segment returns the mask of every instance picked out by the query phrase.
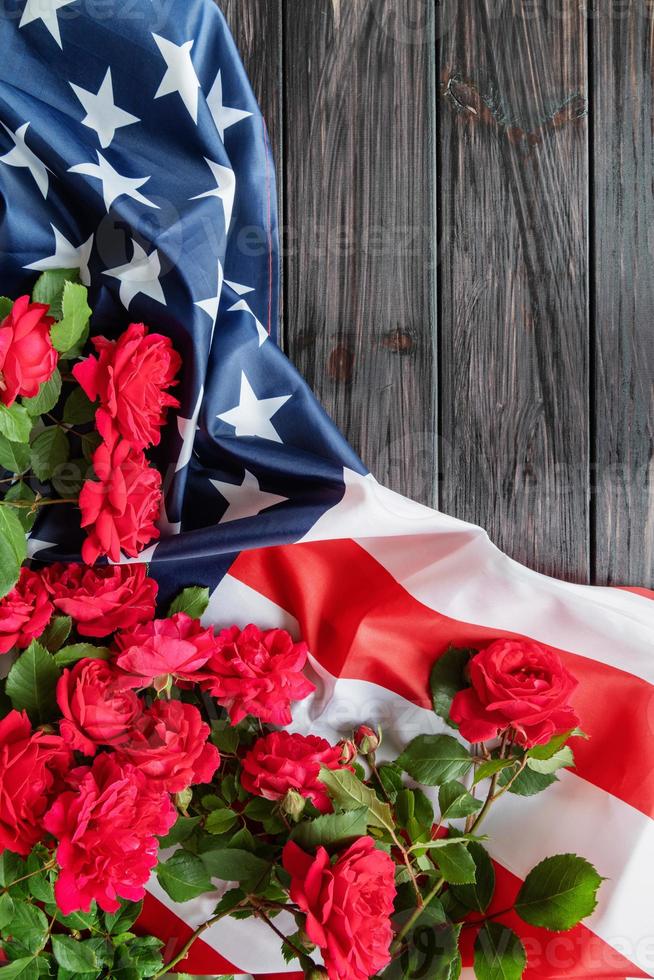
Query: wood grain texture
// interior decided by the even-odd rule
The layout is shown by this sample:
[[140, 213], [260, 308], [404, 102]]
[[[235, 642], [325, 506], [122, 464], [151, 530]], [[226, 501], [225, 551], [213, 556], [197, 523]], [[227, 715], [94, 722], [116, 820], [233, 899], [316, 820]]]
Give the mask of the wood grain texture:
[[423, 0], [284, 0], [285, 182], [286, 215], [285, 258], [286, 334], [288, 352], [328, 411], [377, 478], [397, 490], [426, 503], [434, 502], [436, 429], [434, 340], [435, 218], [434, 90], [435, 86], [434, 1]]
[[265, 118], [278, 171], [278, 191], [283, 185], [281, 166], [282, 160], [282, 0], [214, 0], [224, 13], [238, 47], [255, 94]]
[[482, 525], [499, 547], [532, 568], [582, 582], [589, 579], [589, 433], [587, 189], [586, 22], [578, 0], [497, 3], [492, 0], [444, 0], [441, 10], [441, 184], [442, 212], [440, 360], [443, 451], [441, 508]]
[[654, 187], [653, 11], [651, 5], [636, 0], [628, 4], [599, 4], [592, 23], [594, 135], [593, 144], [596, 273], [594, 278], [595, 338], [595, 462], [597, 478], [595, 504], [596, 579], [600, 582], [654, 586]]

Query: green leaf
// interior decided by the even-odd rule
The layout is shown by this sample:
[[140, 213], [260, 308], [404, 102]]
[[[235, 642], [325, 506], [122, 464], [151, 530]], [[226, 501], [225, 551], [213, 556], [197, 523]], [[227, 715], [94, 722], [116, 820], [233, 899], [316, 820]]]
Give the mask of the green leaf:
[[13, 301], [9, 298], [4, 296], [0, 296], [0, 321], [4, 320], [8, 316], [11, 311], [13, 307]]
[[29, 466], [30, 453], [28, 444], [23, 442], [14, 442], [10, 440], [4, 435], [0, 434], [0, 466], [12, 473], [16, 474], [20, 474], [27, 470]]
[[96, 412], [96, 405], [90, 400], [81, 387], [75, 387], [70, 393], [64, 402], [63, 415], [63, 420], [66, 424], [74, 426], [84, 424], [93, 420]]
[[43, 645], [52, 653], [56, 653], [62, 646], [70, 634], [72, 627], [72, 621], [71, 617], [63, 615], [56, 615], [51, 621], [41, 638]]
[[90, 973], [96, 975], [99, 967], [97, 958], [93, 949], [88, 947], [84, 942], [80, 942], [69, 936], [61, 935], [53, 935], [51, 939], [54, 956], [60, 966], [81, 975]]
[[[4, 499], [8, 501], [16, 500], [21, 501], [32, 502], [36, 500], [36, 495], [28, 485], [21, 480], [13, 484], [5, 494]], [[37, 514], [36, 508], [33, 512], [28, 508], [19, 507], [21, 508], [12, 508], [12, 512], [19, 522], [21, 526], [26, 533], [31, 530], [36, 520]]]
[[14, 913], [11, 921], [5, 929], [5, 934], [9, 934], [13, 940], [18, 942], [28, 953], [37, 954], [45, 945], [48, 932], [48, 921], [43, 911], [28, 902], [22, 901], [14, 903]]
[[473, 782], [475, 785], [487, 778], [489, 778], [501, 771], [510, 767], [515, 768], [520, 760], [514, 758], [507, 759], [491, 759], [480, 764], [476, 769]]
[[412, 776], [416, 781], [430, 786], [439, 785], [465, 775], [473, 765], [470, 755], [464, 746], [450, 735], [420, 735], [413, 739], [397, 760], [397, 764]]
[[205, 829], [208, 833], [217, 835], [225, 833], [233, 827], [237, 820], [237, 814], [232, 810], [227, 808], [213, 810], [208, 816], [205, 823]]
[[529, 757], [527, 761], [528, 768], [537, 773], [544, 774], [551, 774], [562, 768], [574, 767], [575, 762], [573, 753], [569, 746], [566, 745], [557, 751], [547, 759], [542, 759]]
[[476, 650], [451, 647], [438, 658], [431, 671], [430, 680], [433, 707], [435, 712], [453, 727], [455, 727], [449, 717], [452, 700], [457, 692], [468, 686], [466, 675], [466, 668], [471, 657], [476, 654]]
[[201, 817], [185, 817], [181, 814], [171, 829], [166, 836], [160, 838], [160, 848], [166, 848], [181, 843], [188, 839], [200, 822]]
[[151, 936], [144, 936], [131, 941], [129, 945], [129, 952], [132, 960], [138, 970], [141, 977], [150, 977], [154, 975], [161, 969], [163, 962], [161, 951], [163, 944], [157, 937]]
[[[50, 903], [54, 902], [54, 890], [50, 871], [42, 870], [44, 857], [36, 853], [32, 853], [28, 858], [26, 864], [26, 871], [30, 876], [27, 881], [30, 894], [38, 901], [45, 903]], [[33, 873], [40, 870], [38, 874]]]
[[394, 823], [392, 813], [389, 805], [380, 801], [374, 791], [365, 785], [350, 770], [330, 770], [323, 767], [320, 771], [319, 780], [326, 788], [332, 800], [340, 809], [348, 811], [366, 807], [368, 811], [367, 819], [368, 825], [394, 831]]
[[184, 612], [192, 618], [199, 619], [208, 607], [209, 599], [209, 589], [200, 587], [190, 587], [184, 589], [174, 600], [171, 604], [168, 611], [168, 617], [180, 612]]
[[16, 402], [9, 407], [0, 402], [0, 433], [11, 441], [23, 443], [28, 443], [33, 422], [32, 418], [24, 407]]
[[39, 969], [35, 957], [23, 957], [15, 960], [0, 968], [0, 980], [31, 980], [38, 980], [39, 974]]
[[474, 949], [474, 970], [477, 980], [518, 980], [522, 977], [527, 961], [525, 950], [519, 938], [511, 929], [494, 922], [486, 922], [476, 937]]
[[184, 850], [178, 850], [165, 861], [159, 864], [156, 871], [159, 882], [166, 892], [174, 901], [181, 902], [187, 901], [213, 889], [204, 862], [196, 855]]
[[518, 894], [515, 905], [516, 912], [527, 923], [554, 931], [567, 931], [591, 914], [597, 903], [597, 891], [603, 879], [587, 860], [573, 854], [564, 854], [550, 857], [541, 862], [528, 874]]
[[240, 739], [239, 729], [228, 722], [222, 723], [213, 723], [212, 730], [211, 741], [218, 747], [222, 753], [234, 754], [238, 747]]
[[439, 789], [439, 804], [442, 821], [465, 817], [478, 811], [483, 806], [482, 802], [474, 798], [462, 783], [455, 781], [450, 781], [441, 785]]
[[10, 895], [6, 892], [0, 895], [0, 930], [3, 930], [11, 921], [13, 916], [14, 904]]
[[302, 822], [295, 827], [291, 834], [291, 838], [307, 851], [320, 846], [340, 845], [366, 835], [368, 811], [366, 806], [342, 813], [326, 814], [311, 821]]
[[404, 787], [402, 770], [394, 763], [387, 763], [378, 766], [378, 774], [387, 796], [393, 804], [397, 798], [397, 795]]
[[[535, 795], [543, 791], [558, 780], [554, 774], [545, 774], [537, 773], [529, 769], [524, 769], [515, 780], [508, 791], [513, 794], [526, 797]], [[500, 773], [499, 782], [501, 786], [505, 785], [511, 780], [512, 776], [511, 770], [506, 769]]]
[[247, 851], [235, 848], [225, 848], [219, 850], [207, 851], [202, 854], [202, 860], [211, 876], [226, 881], [245, 882], [255, 880], [265, 875], [270, 866], [269, 862]]
[[38, 278], [32, 292], [32, 302], [47, 303], [50, 308], [49, 312], [56, 320], [62, 316], [62, 301], [65, 282], [79, 282], [79, 272], [76, 268], [69, 270], [47, 270]]
[[14, 511], [3, 503], [0, 507], [0, 598], [4, 597], [15, 585], [19, 577], [20, 567], [26, 556], [26, 542], [24, 530]]
[[65, 433], [59, 426], [51, 426], [44, 429], [33, 441], [31, 447], [31, 468], [38, 479], [45, 482], [51, 478], [59, 466], [67, 462], [70, 454], [70, 446]]
[[56, 920], [69, 929], [74, 929], [79, 931], [90, 930], [98, 926], [98, 913], [94, 904], [89, 912], [75, 912], [65, 916], [60, 911], [56, 906], [52, 909], [47, 909], [49, 915], [56, 913]]
[[527, 751], [526, 755], [530, 758], [541, 760], [548, 760], [553, 756], [565, 745], [569, 738], [574, 737], [587, 737], [578, 729], [574, 729], [554, 736], [551, 740], [544, 744], [534, 746]]
[[19, 710], [26, 710], [33, 721], [42, 723], [48, 720], [56, 706], [55, 691], [60, 674], [52, 655], [42, 646], [34, 640], [14, 663], [7, 677], [6, 690], [14, 707]]
[[451, 890], [455, 898], [468, 909], [482, 913], [486, 911], [493, 897], [495, 886], [495, 872], [490, 856], [484, 847], [476, 841], [471, 841], [468, 845], [468, 852], [475, 863], [475, 883], [463, 885], [452, 885]]
[[116, 913], [105, 913], [104, 916], [106, 927], [110, 934], [115, 935], [125, 932], [136, 922], [143, 908], [143, 901], [138, 902], [125, 902]]
[[60, 649], [52, 658], [58, 667], [64, 667], [73, 664], [82, 659], [92, 659], [109, 660], [111, 656], [111, 652], [108, 647], [100, 646], [96, 646], [87, 642], [83, 642], [66, 646]]
[[88, 291], [86, 287], [78, 283], [67, 281], [64, 285], [62, 301], [62, 318], [52, 326], [51, 331], [52, 344], [58, 352], [65, 354], [74, 348], [87, 332], [91, 311], [87, 301], [88, 297]]
[[[452, 967], [458, 957], [457, 945], [460, 926], [451, 924], [444, 912], [442, 905], [438, 900], [433, 900], [424, 910], [407, 934], [403, 951], [399, 956], [395, 958], [382, 974], [383, 980], [419, 980], [452, 980]], [[393, 918], [395, 928], [399, 930], [412, 913], [414, 908], [408, 908], [396, 913]]]
[[453, 842], [437, 850], [435, 858], [437, 862], [442, 876], [449, 884], [475, 884], [476, 865], [465, 844]]
[[32, 417], [35, 417], [51, 411], [56, 405], [60, 396], [62, 384], [62, 379], [59, 371], [56, 367], [50, 379], [42, 383], [36, 395], [30, 398], [23, 398], [22, 403], [25, 408]]

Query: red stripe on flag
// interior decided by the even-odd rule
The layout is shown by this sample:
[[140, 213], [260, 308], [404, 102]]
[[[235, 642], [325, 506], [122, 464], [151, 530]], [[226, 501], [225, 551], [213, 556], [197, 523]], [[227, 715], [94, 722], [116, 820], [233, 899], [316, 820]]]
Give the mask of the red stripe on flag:
[[[353, 541], [343, 540], [283, 546], [242, 552], [231, 567], [230, 574], [267, 597], [297, 618], [313, 655], [333, 675], [374, 682], [423, 707], [429, 707], [428, 680], [431, 664], [450, 645], [481, 647], [499, 636], [521, 635], [458, 621], [432, 610], [411, 596], [377, 561]], [[641, 679], [619, 669], [567, 651], [557, 650], [564, 663], [580, 682], [573, 701], [591, 741], [575, 740], [576, 774], [647, 814], [654, 817], [654, 766], [642, 758], [639, 765], [625, 765], [637, 746], [638, 753], [648, 753], [654, 727], [654, 688]]]
[[623, 591], [627, 591], [651, 600], [654, 600], [654, 591], [642, 587], [624, 586], [620, 586], [619, 589]]
[[[146, 892], [142, 911], [134, 929], [141, 935], [152, 935], [164, 940], [163, 952], [164, 962], [168, 962], [178, 954], [191, 937], [194, 930], [154, 896], [150, 893]], [[208, 976], [227, 975], [243, 972], [239, 968], [233, 965], [199, 937], [193, 944], [187, 957], [175, 967], [175, 972], [186, 972], [191, 974]]]

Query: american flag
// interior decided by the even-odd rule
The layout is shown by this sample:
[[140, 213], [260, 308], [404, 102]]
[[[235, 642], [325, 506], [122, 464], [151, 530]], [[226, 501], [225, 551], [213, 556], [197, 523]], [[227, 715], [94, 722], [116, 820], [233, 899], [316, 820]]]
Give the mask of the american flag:
[[[507, 907], [528, 870], [549, 853], [580, 852], [606, 877], [595, 913], [571, 932], [552, 937], [507, 916], [528, 946], [528, 978], [629, 978], [654, 976], [654, 910], [651, 881], [654, 864], [654, 593], [565, 584], [527, 570], [500, 553], [481, 530], [385, 490], [364, 467], [277, 345], [278, 245], [275, 179], [266, 129], [223, 16], [209, 0], [4, 0], [0, 13], [0, 293], [28, 292], [41, 269], [76, 268], [90, 289], [94, 332], [116, 335], [128, 321], [144, 322], [171, 337], [184, 359], [179, 414], [171, 419], [155, 461], [165, 477], [160, 540], [141, 555], [159, 581], [163, 600], [191, 583], [211, 587], [207, 623], [282, 625], [308, 640], [317, 693], [295, 710], [294, 727], [336, 739], [364, 720], [381, 720], [389, 753], [417, 733], [439, 731], [441, 722], [430, 710], [427, 680], [431, 662], [450, 644], [479, 646], [500, 635], [528, 636], [556, 650], [580, 682], [575, 704], [590, 740], [575, 748], [577, 765], [543, 796], [525, 799], [507, 795], [487, 824], [498, 880], [496, 908]], [[185, 969], [210, 974], [292, 975], [272, 937], [256, 923], [223, 920], [199, 939]], [[217, 895], [176, 906], [154, 879], [141, 925], [178, 942], [213, 911]], [[42, 516], [29, 539], [30, 555], [44, 561], [78, 558], [82, 537], [73, 511]]]

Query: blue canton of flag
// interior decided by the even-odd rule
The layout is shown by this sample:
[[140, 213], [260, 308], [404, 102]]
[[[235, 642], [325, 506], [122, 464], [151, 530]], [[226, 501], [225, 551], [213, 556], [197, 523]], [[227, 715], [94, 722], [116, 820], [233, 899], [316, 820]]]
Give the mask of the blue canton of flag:
[[[297, 540], [344, 494], [343, 466], [365, 473], [362, 465], [275, 343], [278, 311], [278, 236], [275, 180], [266, 128], [223, 16], [209, 0], [99, 3], [88, 0], [7, 0], [0, 22], [0, 167], [1, 221], [0, 291], [14, 295], [29, 291], [41, 270], [76, 267], [90, 290], [94, 332], [116, 337], [128, 322], [142, 322], [170, 337], [183, 358], [179, 414], [171, 419], [153, 460], [163, 475], [165, 492], [160, 524], [162, 538], [143, 554], [172, 585], [190, 578], [182, 559], [192, 559], [193, 578], [213, 585], [240, 549]], [[77, 515], [42, 514], [31, 538], [30, 551], [40, 559], [76, 558], [81, 544]]]

